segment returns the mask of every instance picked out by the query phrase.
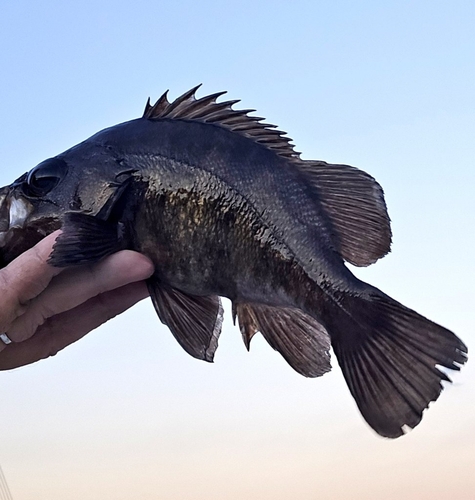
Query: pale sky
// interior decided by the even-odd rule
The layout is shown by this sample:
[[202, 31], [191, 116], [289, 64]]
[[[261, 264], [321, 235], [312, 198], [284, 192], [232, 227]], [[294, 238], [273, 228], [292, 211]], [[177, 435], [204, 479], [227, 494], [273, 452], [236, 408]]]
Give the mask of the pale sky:
[[[53, 156], [106, 127], [141, 116], [148, 95], [155, 99], [168, 88], [172, 98], [202, 82], [201, 95], [228, 89], [230, 99], [242, 99], [241, 107], [250, 108], [288, 132], [303, 157], [356, 165], [376, 177], [385, 190], [394, 236], [392, 253], [370, 268], [357, 270], [358, 276], [459, 335], [472, 351], [475, 344], [474, 265], [475, 232], [474, 159], [475, 4], [471, 1], [293, 1], [189, 1], [79, 2], [3, 0], [0, 11], [0, 156], [0, 185], [6, 185], [47, 157]], [[12, 372], [0, 373], [0, 463], [15, 500], [164, 499], [168, 500], [311, 499], [401, 500], [475, 499], [475, 370], [473, 360], [460, 372], [414, 431], [395, 441], [380, 438], [362, 421], [333, 357], [333, 372], [313, 381], [299, 376], [260, 338], [255, 338], [247, 354], [226, 302], [226, 319], [214, 365], [188, 357], [157, 317], [147, 300], [53, 358]]]

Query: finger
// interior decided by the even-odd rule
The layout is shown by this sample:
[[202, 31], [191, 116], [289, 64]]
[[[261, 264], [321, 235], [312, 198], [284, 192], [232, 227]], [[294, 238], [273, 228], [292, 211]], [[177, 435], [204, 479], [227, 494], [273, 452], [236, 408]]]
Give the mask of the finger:
[[73, 309], [53, 317], [40, 327], [34, 336], [23, 342], [9, 344], [0, 354], [0, 370], [6, 370], [15, 368], [41, 360], [55, 355], [61, 350], [85, 336], [89, 332], [132, 306], [149, 295], [145, 282], [141, 281], [104, 293], [93, 298]]
[[12, 322], [11, 326], [6, 331], [13, 342], [21, 342], [32, 336], [38, 327], [44, 323], [48, 318], [72, 309], [85, 302], [91, 298], [130, 283], [146, 279], [153, 273], [154, 267], [150, 259], [136, 252], [124, 250], [94, 264], [71, 269], [54, 278], [48, 287], [41, 294], [31, 301], [25, 313]]
[[56, 231], [43, 239], [36, 245], [19, 256], [4, 268], [0, 270], [0, 291], [1, 295], [0, 310], [0, 332], [4, 332], [15, 318], [21, 315], [25, 310], [25, 305], [33, 298], [42, 292], [48, 285], [54, 276], [62, 272], [62, 269], [55, 268], [47, 263], [50, 254], [56, 239], [61, 231]]

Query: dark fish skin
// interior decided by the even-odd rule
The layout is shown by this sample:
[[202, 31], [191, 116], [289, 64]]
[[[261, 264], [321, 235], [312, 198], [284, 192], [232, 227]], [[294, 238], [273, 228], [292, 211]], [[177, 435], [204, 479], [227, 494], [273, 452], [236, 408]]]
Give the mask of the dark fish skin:
[[0, 254], [3, 265], [61, 225], [63, 232], [50, 259], [53, 265], [64, 266], [96, 261], [124, 247], [143, 252], [155, 262], [156, 271], [148, 286], [158, 315], [190, 355], [211, 362], [217, 346], [223, 316], [219, 296], [230, 298], [247, 348], [257, 330], [299, 373], [315, 378], [330, 370], [330, 341], [354, 399], [367, 422], [382, 436], [397, 437], [420, 422], [424, 409], [441, 394], [441, 380], [450, 380], [437, 366], [458, 370], [466, 360], [467, 348], [452, 332], [424, 318], [353, 275], [344, 264], [369, 265], [389, 252], [391, 233], [382, 189], [371, 176], [353, 167], [301, 160], [282, 133], [243, 112], [230, 109], [234, 101], [216, 103], [217, 94], [196, 100], [194, 88], [170, 104], [165, 95], [153, 106], [148, 103], [143, 117], [106, 129], [58, 156], [43, 163], [0, 191]]
[[[318, 283], [321, 279], [321, 268], [325, 265], [326, 277], [336, 285], [353, 286], [354, 276], [342, 265], [343, 261], [331, 246], [330, 231], [323, 212], [315, 209], [308, 186], [300, 179], [298, 171], [268, 150], [241, 137], [233, 137], [231, 132], [199, 123], [158, 122], [154, 131], [147, 128], [152, 137], [158, 135], [164, 138], [164, 150], [159, 147], [155, 162], [151, 165], [144, 164], [140, 174], [151, 179], [157, 166], [161, 172], [159, 180], [150, 182], [136, 220], [137, 241], [147, 234], [146, 243], [141, 244], [140, 249], [149, 251], [160, 247], [157, 265], [167, 282], [192, 294], [216, 293], [234, 300], [248, 300], [277, 305], [294, 305], [294, 287], [283, 286], [280, 270], [298, 260], [310, 278]], [[295, 213], [300, 215], [300, 224], [295, 224]], [[150, 154], [145, 140], [144, 157]], [[136, 128], [137, 124], [124, 125], [124, 134], [129, 126]], [[203, 163], [191, 158], [204, 158]], [[149, 227], [156, 227], [156, 231], [150, 232]], [[232, 141], [234, 148], [226, 147]], [[190, 256], [190, 244], [194, 250]], [[291, 292], [292, 299], [285, 298]], [[133, 161], [126, 156], [125, 162]]]

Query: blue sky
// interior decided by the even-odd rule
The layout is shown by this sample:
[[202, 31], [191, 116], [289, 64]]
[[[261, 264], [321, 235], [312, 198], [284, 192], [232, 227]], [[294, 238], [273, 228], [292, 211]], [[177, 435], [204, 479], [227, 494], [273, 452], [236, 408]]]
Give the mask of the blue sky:
[[[475, 5], [471, 2], [407, 1], [177, 2], [31, 2], [2, 2], [0, 21], [0, 96], [0, 185], [5, 185], [47, 157], [53, 156], [105, 127], [140, 116], [148, 96], [156, 99], [168, 88], [173, 98], [201, 82], [201, 95], [222, 90], [290, 134], [303, 157], [351, 164], [370, 172], [384, 187], [394, 233], [393, 253], [370, 268], [357, 270], [358, 276], [435, 321], [452, 329], [471, 347], [475, 344], [474, 323], [474, 155]], [[474, 498], [475, 424], [475, 372], [470, 361], [413, 432], [394, 442], [376, 437], [359, 416], [334, 359], [334, 371], [315, 381], [300, 377], [258, 337], [247, 354], [228, 311], [214, 365], [201, 363], [186, 355], [156, 317], [147, 300], [54, 358], [0, 376], [0, 461], [15, 500], [107, 498], [228, 499], [254, 498], [269, 499], [401, 499]]]

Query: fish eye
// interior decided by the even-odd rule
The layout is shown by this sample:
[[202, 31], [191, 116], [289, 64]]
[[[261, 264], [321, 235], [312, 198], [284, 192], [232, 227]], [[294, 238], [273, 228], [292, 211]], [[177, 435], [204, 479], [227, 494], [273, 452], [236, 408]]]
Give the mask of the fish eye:
[[58, 184], [65, 176], [67, 172], [67, 165], [65, 161], [58, 158], [52, 158], [44, 161], [32, 169], [28, 174], [26, 180], [23, 185], [23, 190], [26, 195], [32, 197], [40, 197], [45, 195], [55, 188]]

